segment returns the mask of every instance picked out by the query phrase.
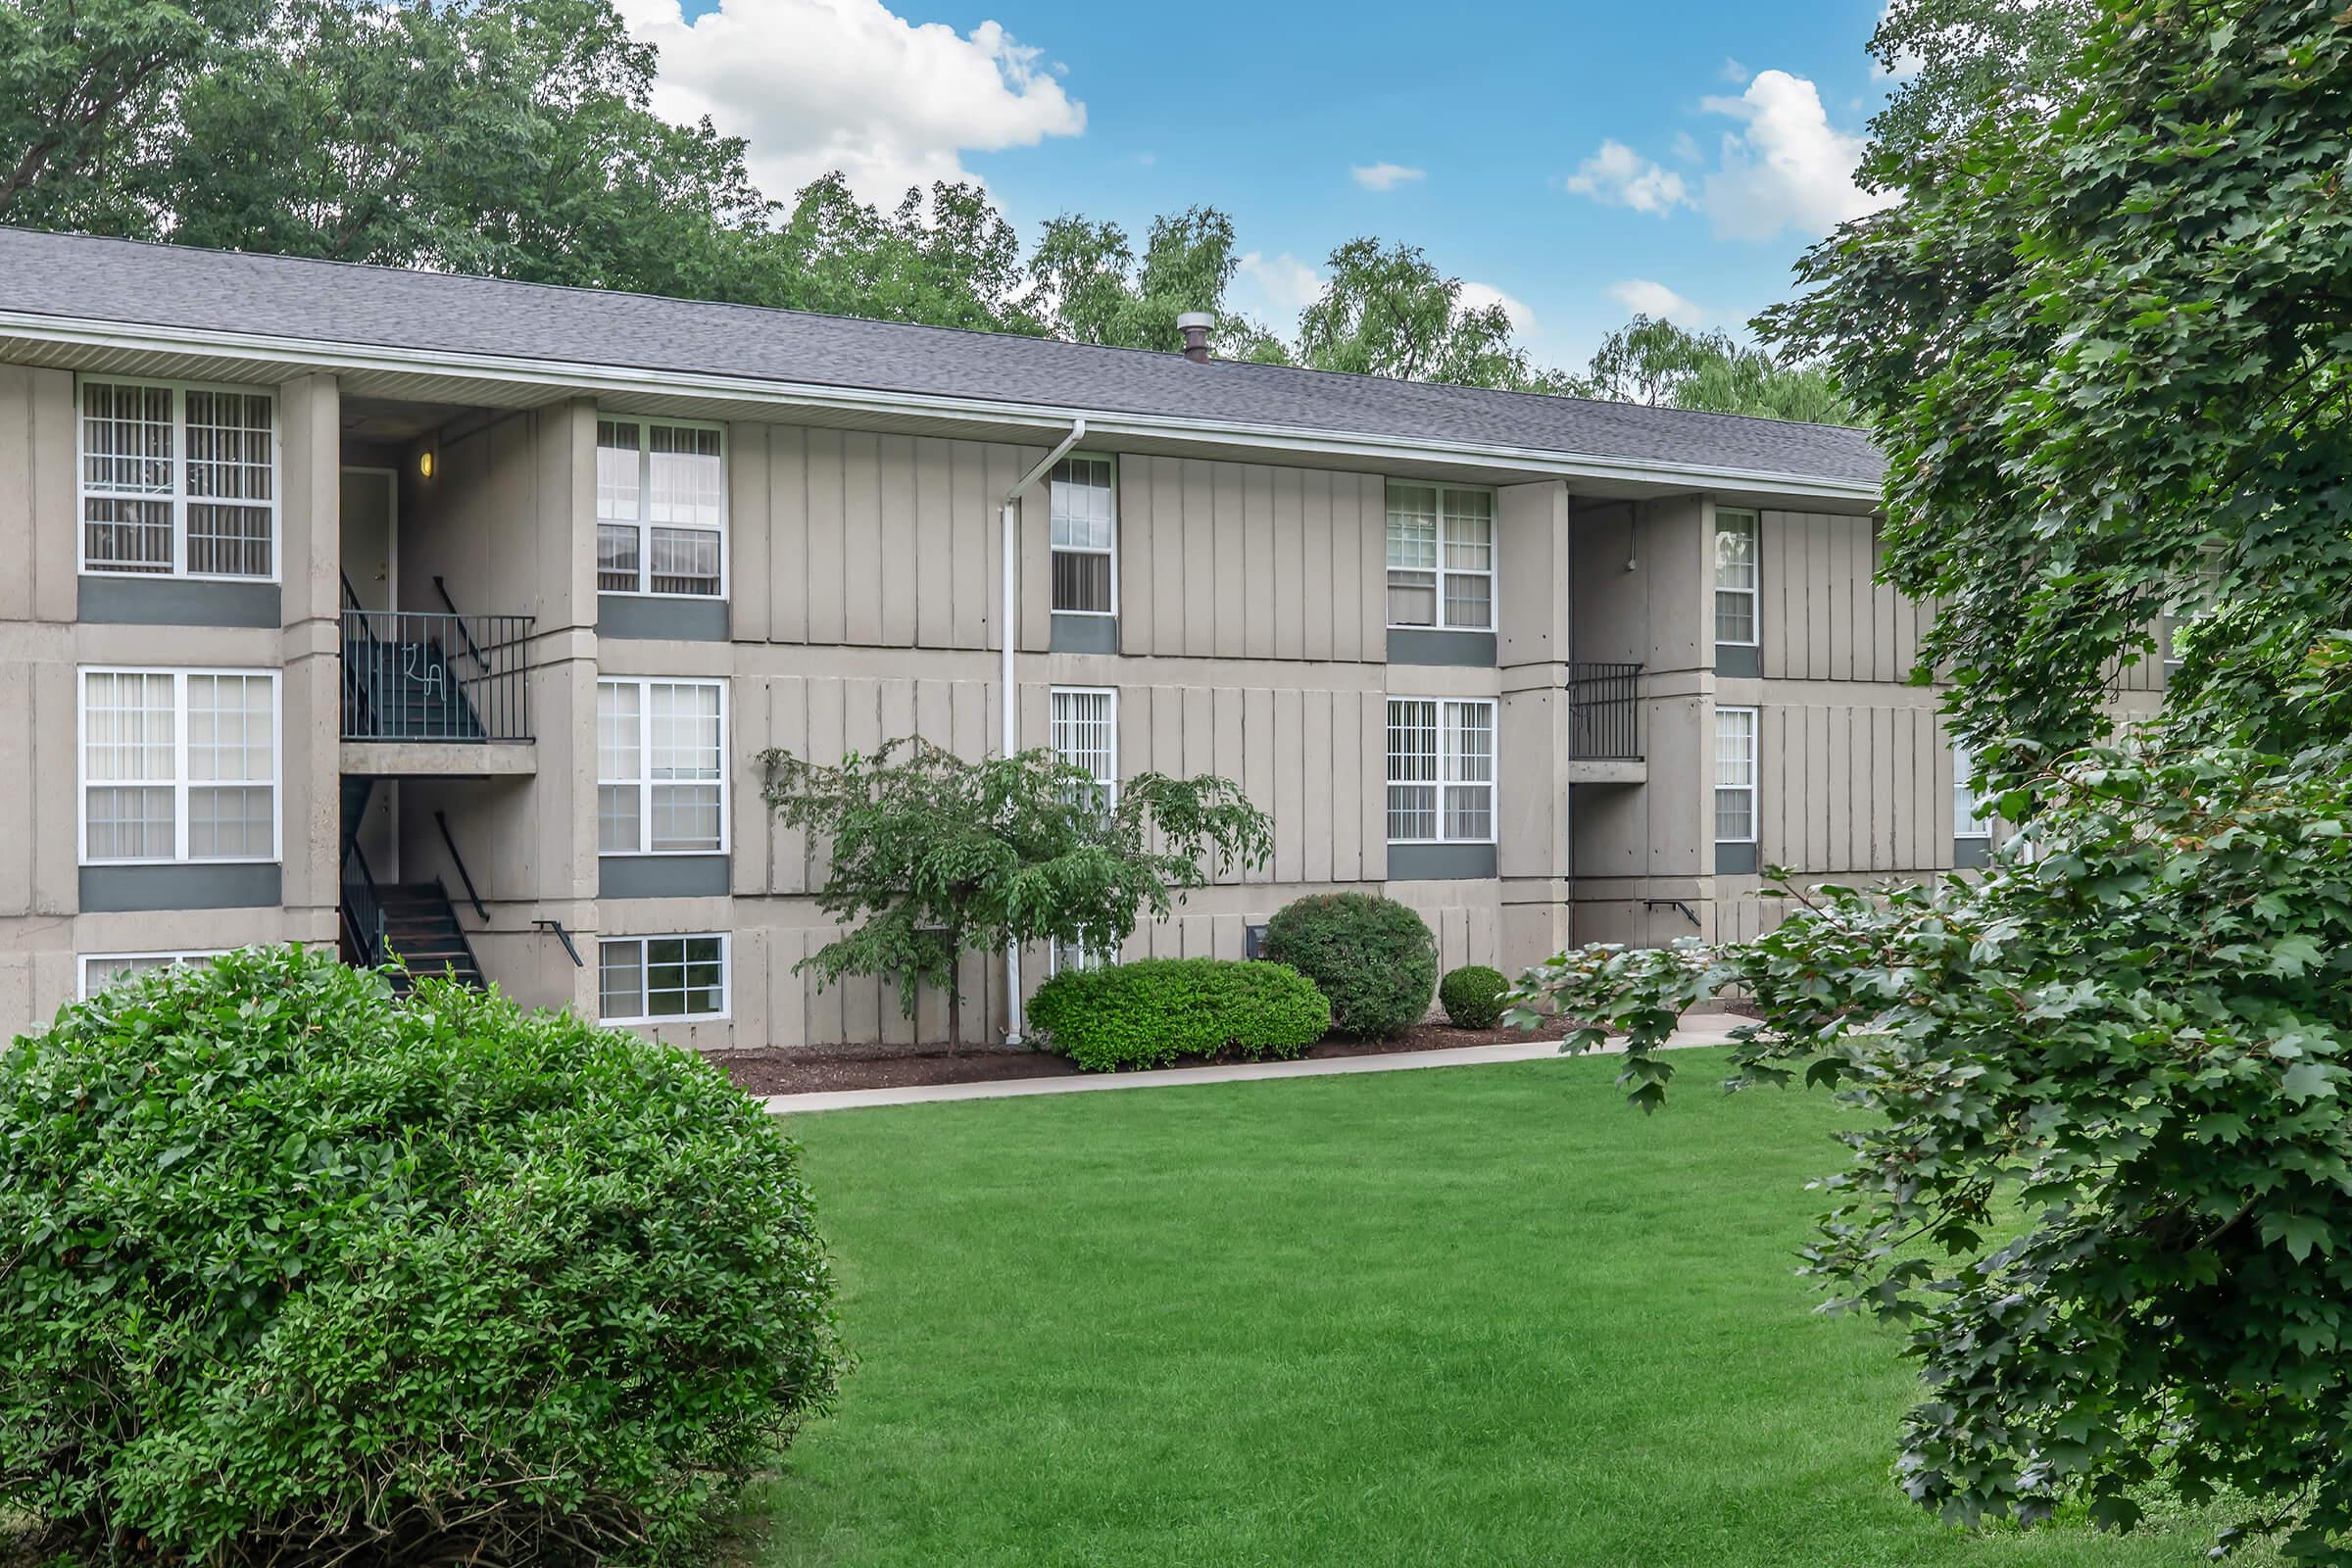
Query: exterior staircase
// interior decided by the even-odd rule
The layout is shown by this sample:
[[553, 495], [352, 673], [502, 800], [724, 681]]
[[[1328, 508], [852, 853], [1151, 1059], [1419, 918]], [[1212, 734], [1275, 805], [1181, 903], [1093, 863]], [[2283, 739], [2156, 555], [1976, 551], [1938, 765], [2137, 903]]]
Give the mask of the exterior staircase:
[[482, 990], [487, 983], [443, 885], [439, 881], [381, 886], [375, 891], [383, 918], [383, 942], [389, 956], [405, 963], [408, 975], [393, 974], [395, 993], [406, 994], [415, 978], [444, 974], [466, 985]]

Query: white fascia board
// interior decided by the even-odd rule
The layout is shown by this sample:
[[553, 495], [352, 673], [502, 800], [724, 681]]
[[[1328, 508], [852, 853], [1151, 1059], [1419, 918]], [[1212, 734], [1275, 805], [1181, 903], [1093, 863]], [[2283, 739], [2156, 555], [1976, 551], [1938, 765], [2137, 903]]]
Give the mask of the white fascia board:
[[322, 342], [205, 329], [166, 329], [0, 310], [0, 334], [72, 346], [150, 353], [196, 353], [210, 357], [301, 365], [320, 369], [442, 374], [549, 388], [564, 393], [719, 397], [777, 407], [945, 417], [1036, 430], [1086, 418], [1089, 434], [1196, 442], [1346, 459], [1375, 469], [1389, 462], [1451, 464], [1511, 473], [1663, 484], [1697, 490], [1746, 490], [1791, 496], [1876, 503], [1882, 492], [1878, 482], [1694, 464], [1648, 462], [1492, 444], [1464, 443], [974, 399], [690, 372], [652, 372], [632, 368], [459, 352]]

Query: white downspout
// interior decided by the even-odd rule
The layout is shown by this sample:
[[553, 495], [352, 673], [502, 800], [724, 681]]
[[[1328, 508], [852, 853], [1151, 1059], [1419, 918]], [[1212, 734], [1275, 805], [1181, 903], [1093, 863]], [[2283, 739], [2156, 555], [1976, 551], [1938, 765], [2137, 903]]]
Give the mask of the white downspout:
[[[1018, 609], [1018, 514], [1021, 495], [1054, 467], [1085, 434], [1086, 418], [1075, 415], [1069, 432], [1008, 490], [1002, 504], [1003, 594], [1001, 612], [1002, 752], [1007, 759], [1019, 751], [1015, 656]], [[1009, 943], [1005, 953], [1008, 1015], [1007, 1046], [1021, 1045], [1023, 1008], [1019, 944]]]

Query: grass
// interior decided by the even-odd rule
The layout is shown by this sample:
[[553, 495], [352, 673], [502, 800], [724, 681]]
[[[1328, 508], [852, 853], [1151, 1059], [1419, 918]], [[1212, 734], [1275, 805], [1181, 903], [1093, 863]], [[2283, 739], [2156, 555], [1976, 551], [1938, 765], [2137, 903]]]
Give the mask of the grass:
[[1803, 1181], [1837, 1166], [1836, 1104], [1818, 1094], [1717, 1094], [1718, 1057], [1692, 1054], [1670, 1110], [1647, 1120], [1621, 1107], [1608, 1061], [1550, 1062], [859, 1110], [795, 1118], [839, 1263], [845, 1332], [860, 1361], [834, 1415], [812, 1426], [763, 1493], [744, 1549], [761, 1566], [1208, 1564], [1942, 1565], [2163, 1565], [2200, 1562], [2215, 1520], [2185, 1519], [2121, 1539], [2075, 1526], [1968, 1534], [1938, 1526], [1903, 1499], [1887, 1476], [1897, 1418], [1914, 1387], [1890, 1332], [1857, 1319], [1821, 1317], [1790, 1264], [1813, 1211]]

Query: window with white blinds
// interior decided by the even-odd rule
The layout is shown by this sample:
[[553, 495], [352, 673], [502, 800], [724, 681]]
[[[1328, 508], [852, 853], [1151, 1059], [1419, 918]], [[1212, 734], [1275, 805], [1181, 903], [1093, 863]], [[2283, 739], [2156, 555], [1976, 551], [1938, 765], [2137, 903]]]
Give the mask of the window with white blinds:
[[1078, 456], [1064, 459], [1054, 467], [1050, 482], [1052, 608], [1055, 612], [1110, 614], [1116, 612], [1116, 551], [1117, 531], [1114, 462], [1110, 458]]
[[89, 668], [80, 671], [79, 741], [81, 771], [80, 859], [84, 864], [199, 861], [273, 861], [279, 858], [278, 762], [279, 749], [278, 678], [275, 672]]
[[722, 682], [606, 678], [598, 683], [598, 818], [600, 855], [722, 854], [726, 848], [728, 785], [725, 764], [725, 687]]
[[1979, 812], [1986, 798], [1978, 791], [1975, 779], [1976, 763], [1971, 750], [1965, 741], [1955, 738], [1951, 744], [1953, 774], [1953, 834], [1956, 839], [1990, 839], [1990, 821], [1988, 816], [1980, 816]]
[[598, 582], [599, 592], [710, 597], [724, 593], [725, 435], [719, 426], [600, 416], [597, 447]]
[[1717, 843], [1751, 843], [1757, 839], [1758, 710], [1744, 707], [1719, 707], [1716, 710], [1715, 780], [1715, 836]]
[[80, 996], [85, 1000], [118, 981], [176, 965], [200, 962], [219, 956], [228, 950], [202, 950], [189, 952], [84, 955], [80, 957]]
[[1492, 700], [1391, 698], [1388, 702], [1388, 839], [1392, 844], [1494, 842], [1495, 703]]
[[721, 1018], [728, 1012], [729, 940], [723, 933], [680, 936], [606, 939], [599, 942], [600, 1020], [609, 1023], [636, 1023]]
[[1758, 516], [1754, 512], [1718, 508], [1716, 514], [1714, 581], [1715, 591], [1715, 639], [1718, 644], [1754, 645], [1759, 641], [1759, 600]]
[[81, 569], [86, 572], [268, 580], [276, 574], [277, 500], [275, 404], [272, 393], [243, 388], [84, 378], [80, 383], [77, 426]]
[[[1050, 744], [1058, 759], [1085, 772], [1098, 786], [1104, 807], [1115, 806], [1118, 788], [1117, 720], [1117, 691], [1103, 688], [1054, 688], [1050, 695]], [[1054, 943], [1052, 954], [1054, 969], [1094, 967], [1115, 960], [1115, 954], [1098, 954], [1072, 944]]]
[[1495, 563], [1494, 494], [1482, 489], [1391, 482], [1387, 494], [1388, 622], [1391, 626], [1446, 629], [1493, 630]]

